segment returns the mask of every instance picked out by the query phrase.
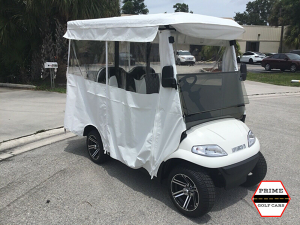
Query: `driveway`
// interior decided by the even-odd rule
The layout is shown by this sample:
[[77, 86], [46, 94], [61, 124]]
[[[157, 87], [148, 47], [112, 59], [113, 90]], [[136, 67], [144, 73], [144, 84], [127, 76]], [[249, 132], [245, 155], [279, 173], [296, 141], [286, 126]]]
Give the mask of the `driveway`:
[[66, 95], [64, 94], [51, 92], [26, 90], [4, 88], [0, 88], [0, 142], [11, 139], [31, 134], [41, 130], [55, 128], [63, 125]]

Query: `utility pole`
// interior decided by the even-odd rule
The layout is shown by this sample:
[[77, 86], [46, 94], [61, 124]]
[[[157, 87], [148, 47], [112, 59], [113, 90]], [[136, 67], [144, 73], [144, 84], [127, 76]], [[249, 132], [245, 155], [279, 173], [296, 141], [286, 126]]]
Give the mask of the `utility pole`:
[[282, 17], [282, 9], [280, 9], [280, 16], [281, 30], [281, 35], [280, 42], [279, 53], [283, 53], [283, 37], [284, 29], [284, 25]]

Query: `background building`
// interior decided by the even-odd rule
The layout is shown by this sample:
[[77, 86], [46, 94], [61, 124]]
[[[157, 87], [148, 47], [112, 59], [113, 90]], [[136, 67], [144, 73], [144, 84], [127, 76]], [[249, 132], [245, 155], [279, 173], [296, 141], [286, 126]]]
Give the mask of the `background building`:
[[[241, 51], [243, 53], [247, 51], [252, 51], [266, 53], [277, 53], [279, 52], [281, 33], [281, 27], [262, 26], [254, 25], [244, 25], [245, 33], [242, 34], [237, 40], [240, 45]], [[283, 45], [283, 52], [289, 52], [291, 49]]]

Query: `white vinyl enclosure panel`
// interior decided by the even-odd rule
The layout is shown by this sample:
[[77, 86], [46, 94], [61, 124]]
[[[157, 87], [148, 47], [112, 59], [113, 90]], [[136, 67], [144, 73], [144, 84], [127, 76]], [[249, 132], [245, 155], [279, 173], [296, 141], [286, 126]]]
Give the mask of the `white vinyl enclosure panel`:
[[[65, 128], [82, 137], [85, 126], [91, 125], [97, 128], [102, 138], [104, 149], [109, 152], [111, 157], [120, 161], [132, 168], [139, 168], [144, 167], [152, 177], [156, 175], [160, 165], [166, 157], [175, 151], [178, 147], [182, 132], [186, 130], [186, 126], [183, 120], [179, 96], [178, 91], [173, 88], [163, 88], [159, 81], [159, 93], [146, 94], [143, 92], [139, 93], [128, 91], [110, 83], [117, 83], [117, 78], [113, 82], [110, 77], [108, 83], [99, 83], [100, 74], [92, 76], [90, 70], [98, 65], [97, 70], [103, 65], [103, 59], [108, 60], [111, 50], [111, 43], [105, 45], [107, 52], [106, 56], [98, 56], [98, 63], [93, 65], [77, 65], [77, 56], [80, 57], [80, 54], [76, 54], [76, 49], [83, 48], [81, 45], [71, 48], [75, 57], [70, 60], [76, 64], [69, 66], [67, 80], [67, 101], [65, 115]], [[173, 65], [176, 71], [175, 60], [173, 56], [173, 46], [169, 42], [170, 31], [161, 31], [159, 35], [160, 66], [152, 65], [160, 75], [163, 66], [168, 65]], [[134, 84], [142, 90], [143, 85], [137, 85], [142, 82], [137, 80]], [[104, 50], [104, 45], [97, 45], [103, 48]], [[107, 70], [112, 70], [108, 66]], [[110, 65], [109, 60], [106, 64]]]

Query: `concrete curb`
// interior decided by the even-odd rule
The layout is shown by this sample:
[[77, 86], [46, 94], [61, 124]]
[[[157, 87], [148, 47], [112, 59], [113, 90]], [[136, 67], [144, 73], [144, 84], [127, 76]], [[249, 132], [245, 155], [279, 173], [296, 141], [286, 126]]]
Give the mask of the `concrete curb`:
[[36, 87], [37, 86], [31, 85], [16, 84], [10, 83], [0, 83], [0, 87], [12, 88], [25, 89], [35, 89]]
[[31, 135], [24, 137], [0, 143], [0, 161], [28, 151], [47, 145], [60, 141], [70, 138], [75, 137], [76, 135], [70, 132], [64, 132], [64, 128], [59, 128], [55, 129], [36, 134]]
[[248, 95], [247, 97], [250, 99], [264, 98], [273, 97], [291, 96], [296, 96], [300, 95], [300, 92], [280, 92], [276, 93], [266, 93], [258, 94]]

